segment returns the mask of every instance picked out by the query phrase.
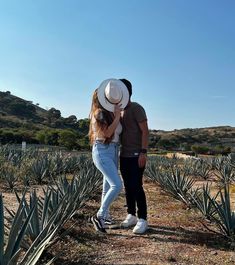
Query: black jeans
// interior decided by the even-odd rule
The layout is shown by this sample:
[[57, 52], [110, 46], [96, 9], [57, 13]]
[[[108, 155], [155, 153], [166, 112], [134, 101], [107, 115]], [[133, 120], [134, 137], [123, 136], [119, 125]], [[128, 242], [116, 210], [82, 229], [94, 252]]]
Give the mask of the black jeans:
[[127, 210], [128, 214], [136, 215], [136, 204], [138, 209], [137, 214], [138, 218], [147, 219], [147, 207], [145, 193], [143, 187], [143, 173], [145, 168], [139, 168], [138, 163], [138, 157], [120, 157], [120, 168], [125, 187], [126, 199], [128, 209]]

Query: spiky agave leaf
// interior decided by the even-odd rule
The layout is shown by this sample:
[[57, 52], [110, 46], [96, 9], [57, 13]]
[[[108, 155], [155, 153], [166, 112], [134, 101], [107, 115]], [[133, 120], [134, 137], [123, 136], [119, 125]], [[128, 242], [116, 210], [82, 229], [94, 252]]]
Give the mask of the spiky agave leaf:
[[0, 264], [3, 264], [4, 248], [4, 217], [3, 202], [2, 195], [0, 192]]
[[53, 238], [56, 234], [62, 223], [62, 219], [57, 225], [54, 225], [55, 220], [60, 218], [57, 217], [61, 214], [62, 210], [62, 206], [60, 206], [57, 211], [54, 214], [47, 224], [34, 241], [28, 250], [25, 254], [19, 265], [25, 265], [29, 264], [31, 265], [36, 264], [36, 263], [40, 257], [44, 250], [50, 243]]
[[146, 176], [152, 180], [158, 182], [160, 185], [162, 182], [162, 178], [160, 170], [155, 161], [155, 160], [151, 159], [153, 160], [149, 161], [145, 170], [145, 176]]
[[215, 212], [214, 204], [212, 202], [210, 198], [212, 198], [213, 202], [218, 197], [219, 193], [218, 191], [217, 194], [215, 196], [211, 197], [211, 192], [210, 194], [211, 187], [208, 182], [205, 186], [204, 184], [203, 187], [199, 189], [199, 191], [191, 195], [192, 200], [194, 204], [197, 208], [204, 216], [207, 219], [211, 221], [213, 216], [214, 216]]
[[[32, 208], [27, 217], [25, 219], [24, 212], [24, 206], [25, 208], [23, 201], [19, 205], [16, 213], [12, 222], [12, 226], [10, 227], [5, 250], [4, 249], [4, 217], [3, 208], [2, 195], [0, 198], [1, 219], [0, 223], [1, 227], [0, 229], [2, 233], [2, 234], [0, 238], [1, 242], [0, 243], [1, 248], [0, 251], [0, 260], [2, 261], [1, 265], [5, 265], [9, 264], [14, 261], [15, 262], [18, 258], [19, 253], [20, 249], [20, 245], [24, 237], [29, 223], [35, 208]], [[25, 196], [25, 193], [22, 195]]]
[[231, 209], [229, 186], [230, 185], [225, 185], [223, 189], [223, 191], [219, 191], [220, 198], [220, 202], [210, 197], [209, 198], [215, 209], [215, 213], [212, 217], [214, 222], [216, 223], [222, 234], [223, 234], [228, 237], [232, 240], [234, 241], [235, 239], [235, 214]]
[[199, 176], [206, 180], [209, 178], [212, 168], [210, 164], [211, 163], [209, 163], [204, 159], [199, 159], [198, 161], [197, 159], [196, 166], [196, 171]]

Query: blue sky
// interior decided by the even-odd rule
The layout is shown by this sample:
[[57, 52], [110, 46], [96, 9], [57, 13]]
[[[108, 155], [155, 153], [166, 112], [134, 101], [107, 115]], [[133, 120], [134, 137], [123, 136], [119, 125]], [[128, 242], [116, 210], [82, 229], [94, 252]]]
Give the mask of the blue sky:
[[39, 104], [44, 108], [54, 107], [61, 110], [62, 116], [66, 117], [73, 114], [80, 118], [88, 118], [93, 90], [104, 80], [111, 77], [129, 79], [133, 85], [133, 101], [139, 102], [146, 110], [150, 128], [168, 130], [186, 128], [193, 128], [226, 125], [235, 126], [235, 0], [229, 0], [82, 0], [42, 0], [38, 1], [14, 0], [0, 0], [0, 91], [9, 91], [13, 94]]

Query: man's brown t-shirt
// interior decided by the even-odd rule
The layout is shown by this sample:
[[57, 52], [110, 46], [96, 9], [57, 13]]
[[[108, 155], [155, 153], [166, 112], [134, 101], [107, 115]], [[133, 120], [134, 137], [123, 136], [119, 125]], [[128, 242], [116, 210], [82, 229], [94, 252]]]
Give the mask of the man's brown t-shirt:
[[129, 106], [125, 109], [121, 122], [122, 123], [123, 129], [121, 137], [121, 151], [120, 156], [125, 157], [139, 156], [138, 155], [142, 147], [142, 133], [141, 131], [138, 123], [147, 120], [147, 117], [144, 109], [142, 106], [135, 102], [131, 102]]

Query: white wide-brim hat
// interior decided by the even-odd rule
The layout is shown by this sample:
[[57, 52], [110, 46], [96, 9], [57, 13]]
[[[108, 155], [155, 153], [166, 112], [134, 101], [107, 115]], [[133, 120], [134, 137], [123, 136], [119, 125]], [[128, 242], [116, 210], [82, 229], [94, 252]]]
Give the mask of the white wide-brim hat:
[[97, 93], [98, 98], [99, 102], [102, 106], [102, 107], [111, 112], [114, 112], [114, 108], [116, 104], [120, 105], [120, 107], [124, 109], [127, 105], [129, 101], [129, 93], [127, 88], [123, 82], [117, 79], [106, 79], [108, 80], [104, 80], [98, 88]]

